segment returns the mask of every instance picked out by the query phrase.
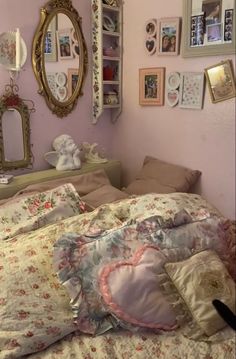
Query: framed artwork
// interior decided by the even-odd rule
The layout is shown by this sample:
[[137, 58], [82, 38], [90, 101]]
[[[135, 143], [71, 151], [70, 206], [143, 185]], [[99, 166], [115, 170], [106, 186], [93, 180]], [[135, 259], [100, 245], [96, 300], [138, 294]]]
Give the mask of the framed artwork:
[[235, 53], [235, 0], [183, 0], [183, 32], [181, 53], [183, 57], [188, 57], [218, 55], [232, 54]]
[[157, 23], [156, 19], [150, 19], [146, 22], [145, 27], [145, 31], [146, 35], [145, 40], [145, 47], [148, 54], [148, 55], [152, 55], [156, 52], [157, 42]]
[[56, 62], [57, 60], [57, 43], [56, 39], [57, 23], [57, 18], [58, 17], [54, 16], [49, 24], [45, 37], [44, 44], [44, 56], [45, 62]]
[[71, 29], [62, 29], [57, 31], [57, 35], [58, 53], [58, 58], [62, 60], [66, 59], [70, 59], [73, 58], [72, 45], [72, 40]]
[[139, 69], [139, 104], [144, 106], [149, 105], [155, 105], [160, 106], [164, 105], [164, 87], [165, 71], [165, 67], [160, 67], [156, 68], [143, 68]]
[[204, 84], [204, 73], [198, 72], [182, 72], [180, 78], [180, 90], [179, 103], [179, 107], [183, 108], [194, 109], [202, 109], [203, 104]]
[[180, 18], [176, 17], [172, 17], [174, 18], [167, 18], [159, 19], [158, 24], [158, 30], [159, 34], [158, 37], [159, 41], [158, 46], [158, 55], [178, 55], [179, 53], [179, 49], [180, 27]]
[[68, 71], [68, 77], [67, 75], [68, 81], [68, 98], [70, 98], [73, 94], [77, 85], [78, 81], [79, 72], [78, 69], [74, 68], [69, 68]]
[[226, 100], [232, 98], [236, 96], [236, 92], [232, 61], [226, 60], [205, 69], [205, 73], [212, 102], [215, 103]]

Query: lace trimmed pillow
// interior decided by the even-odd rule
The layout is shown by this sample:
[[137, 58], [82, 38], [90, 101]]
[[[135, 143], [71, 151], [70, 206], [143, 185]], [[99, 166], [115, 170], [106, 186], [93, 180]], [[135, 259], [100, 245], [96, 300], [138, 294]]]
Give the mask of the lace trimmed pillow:
[[6, 203], [0, 207], [0, 240], [8, 239], [18, 234], [23, 233], [43, 227], [43, 226], [69, 217], [83, 212], [84, 204], [79, 195], [72, 184], [68, 183], [48, 191], [38, 193], [21, 198], [16, 199]]
[[[206, 250], [193, 255], [192, 257], [180, 262], [172, 263], [166, 263], [164, 267], [174, 286], [177, 300], [179, 303], [182, 302], [182, 308], [187, 307], [192, 316], [187, 334], [194, 339], [196, 339], [204, 335], [209, 337], [224, 328], [226, 324], [216, 311], [212, 303], [214, 299], [220, 300], [224, 303], [235, 313], [235, 283], [221, 260], [214, 250]], [[181, 306], [179, 306], [179, 314], [181, 311]]]

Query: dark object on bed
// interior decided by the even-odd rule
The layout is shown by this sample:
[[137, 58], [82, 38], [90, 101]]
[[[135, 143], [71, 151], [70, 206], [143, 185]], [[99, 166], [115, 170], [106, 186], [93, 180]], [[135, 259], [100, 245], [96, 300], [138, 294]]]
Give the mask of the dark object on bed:
[[229, 309], [227, 305], [226, 305], [222, 302], [221, 301], [216, 299], [212, 301], [213, 306], [214, 306], [218, 313], [230, 327], [236, 331], [236, 315]]

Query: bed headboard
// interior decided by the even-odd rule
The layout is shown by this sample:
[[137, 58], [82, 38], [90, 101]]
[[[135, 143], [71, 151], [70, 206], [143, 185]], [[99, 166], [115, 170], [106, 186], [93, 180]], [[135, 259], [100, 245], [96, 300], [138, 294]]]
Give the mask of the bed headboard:
[[57, 171], [55, 168], [46, 170], [33, 172], [23, 175], [15, 176], [12, 182], [8, 184], [0, 184], [0, 199], [8, 198], [12, 196], [21, 190], [29, 185], [40, 183], [56, 179], [69, 177], [95, 171], [100, 169], [104, 169], [110, 181], [113, 186], [120, 189], [121, 185], [121, 165], [120, 161], [114, 160], [110, 160], [105, 163], [82, 163], [82, 167], [78, 170], [66, 171]]

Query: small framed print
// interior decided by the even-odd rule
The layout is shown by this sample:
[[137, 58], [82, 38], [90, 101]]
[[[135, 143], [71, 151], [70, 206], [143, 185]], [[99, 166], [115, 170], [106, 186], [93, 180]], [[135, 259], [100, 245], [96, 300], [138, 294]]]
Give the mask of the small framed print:
[[57, 60], [57, 43], [56, 38], [57, 20], [57, 16], [53, 17], [48, 27], [45, 35], [44, 46], [44, 56], [45, 62], [56, 62]]
[[158, 55], [178, 55], [179, 53], [179, 49], [180, 27], [180, 18], [176, 17], [172, 17], [174, 18], [164, 18], [159, 20], [158, 23], [159, 38], [158, 51]]
[[145, 39], [145, 47], [148, 54], [148, 55], [152, 55], [156, 52], [157, 40], [157, 23], [156, 19], [151, 19], [146, 22], [145, 27], [146, 36]]
[[204, 73], [198, 72], [183, 72], [182, 74], [181, 72], [180, 90], [179, 103], [179, 107], [183, 108], [194, 109], [202, 109], [203, 104], [204, 84]]
[[58, 30], [57, 33], [58, 52], [58, 55], [59, 59], [69, 59], [73, 58], [72, 48], [72, 44], [71, 29], [64, 29], [62, 30]]
[[217, 23], [215, 24], [207, 25], [206, 28], [207, 43], [218, 42], [216, 41], [221, 42], [222, 32], [221, 27], [221, 23]]
[[205, 73], [212, 102], [215, 103], [229, 99], [235, 97], [236, 93], [235, 82], [234, 78], [232, 60], [226, 60], [205, 69]]
[[157, 68], [143, 68], [139, 69], [139, 104], [144, 106], [153, 105], [161, 106], [164, 105], [164, 87], [165, 71], [165, 67], [159, 67]]
[[224, 27], [224, 41], [227, 42], [232, 42], [233, 34], [233, 9], [229, 9], [225, 10]]
[[69, 68], [68, 71], [68, 77], [67, 75], [68, 81], [68, 98], [70, 98], [73, 94], [75, 91], [78, 81], [79, 72], [78, 69], [73, 68]]

